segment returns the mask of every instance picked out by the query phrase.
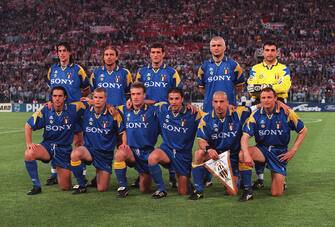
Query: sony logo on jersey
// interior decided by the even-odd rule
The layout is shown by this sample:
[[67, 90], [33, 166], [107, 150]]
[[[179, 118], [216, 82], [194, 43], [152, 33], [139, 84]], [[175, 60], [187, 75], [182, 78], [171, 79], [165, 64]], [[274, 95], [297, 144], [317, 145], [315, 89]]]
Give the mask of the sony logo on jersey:
[[171, 125], [164, 123], [163, 124], [163, 128], [167, 129], [169, 131], [176, 132], [180, 133], [178, 132], [181, 132], [185, 134], [187, 133], [188, 128], [185, 128]]
[[234, 131], [230, 132], [225, 132], [215, 133], [211, 135], [211, 138], [214, 140], [219, 138], [223, 138], [226, 139], [224, 138], [236, 137], [237, 131]]
[[102, 83], [98, 83], [98, 87], [109, 88], [115, 88], [120, 89], [122, 86], [122, 84], [114, 83], [109, 83], [106, 82]]
[[110, 129], [102, 129], [94, 127], [86, 127], [85, 130], [85, 132], [92, 133], [103, 134], [107, 135], [110, 131]]
[[221, 75], [219, 76], [216, 75], [208, 77], [208, 82], [218, 81], [225, 80], [230, 80], [231, 78], [231, 76], [225, 75]]
[[127, 123], [126, 124], [126, 128], [148, 128], [148, 124], [150, 123], [137, 122], [133, 123], [134, 122], [129, 122]]
[[283, 130], [270, 130], [267, 129], [263, 130], [258, 130], [258, 132], [260, 136], [275, 135], [283, 135]]
[[60, 125], [62, 126], [54, 125], [46, 125], [46, 128], [45, 126], [46, 131], [55, 131], [53, 132], [59, 131], [70, 130], [72, 126], [72, 124], [68, 124], [64, 125]]
[[152, 81], [148, 81], [144, 83], [145, 87], [161, 87], [166, 88], [166, 87], [168, 83], [164, 82], [156, 82]]
[[66, 79], [61, 79], [57, 78], [55, 79], [51, 79], [50, 82], [52, 84], [67, 84], [72, 85], [74, 82], [74, 80]]

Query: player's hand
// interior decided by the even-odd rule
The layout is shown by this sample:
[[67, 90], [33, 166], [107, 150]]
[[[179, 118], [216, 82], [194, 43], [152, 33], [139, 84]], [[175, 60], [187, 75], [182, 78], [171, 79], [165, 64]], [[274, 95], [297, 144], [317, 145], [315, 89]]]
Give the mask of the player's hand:
[[282, 162], [291, 160], [294, 156], [296, 152], [296, 151], [297, 150], [291, 149], [286, 152], [286, 153], [278, 155], [278, 158], [280, 158], [279, 160]]
[[272, 88], [272, 85], [270, 84], [262, 84], [261, 86], [261, 90], [262, 90], [266, 88]]
[[53, 106], [53, 103], [51, 101], [47, 101], [49, 102], [45, 103], [45, 107], [46, 105], [50, 111], [51, 110]]
[[112, 105], [108, 104], [106, 104], [106, 107], [109, 113], [114, 117], [118, 114], [118, 112], [116, 108]]
[[210, 158], [214, 160], [218, 160], [219, 159], [218, 152], [217, 154], [216, 150], [213, 149], [209, 149], [208, 152], [208, 156], [209, 154]]
[[190, 103], [186, 103], [186, 105], [185, 105], [187, 110], [191, 110], [191, 113], [194, 114], [198, 112], [198, 108], [194, 105], [193, 105]]
[[289, 113], [289, 109], [291, 108], [282, 102], [278, 100], [276, 101], [277, 107], [277, 111], [280, 111], [278, 110], [283, 109], [286, 115], [290, 114]]
[[128, 110], [132, 108], [133, 104], [131, 100], [132, 99], [128, 99], [126, 103], [126, 107]]
[[247, 87], [247, 91], [250, 93], [260, 92], [262, 89], [262, 85], [258, 84], [248, 84]]

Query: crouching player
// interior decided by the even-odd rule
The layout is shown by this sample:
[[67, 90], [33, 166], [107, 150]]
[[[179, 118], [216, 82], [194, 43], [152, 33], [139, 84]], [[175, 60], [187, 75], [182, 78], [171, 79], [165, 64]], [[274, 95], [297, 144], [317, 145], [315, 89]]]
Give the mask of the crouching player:
[[168, 91], [168, 98], [169, 104], [165, 103], [159, 103], [156, 110], [159, 121], [161, 134], [162, 135], [163, 143], [151, 153], [148, 160], [150, 173], [158, 189], [153, 193], [152, 197], [158, 199], [167, 196], [166, 188], [163, 179], [161, 170], [159, 164], [170, 169], [174, 169], [178, 177], [178, 191], [180, 195], [188, 195], [189, 179], [191, 173], [192, 155], [192, 149], [197, 128], [201, 117], [200, 112], [192, 114], [192, 110], [183, 105], [183, 91], [179, 88], [170, 88]]
[[[272, 196], [281, 196], [284, 191], [284, 187], [287, 162], [293, 158], [303, 141], [307, 133], [307, 129], [294, 111], [289, 108], [286, 114], [283, 108], [276, 108], [278, 104], [276, 103], [277, 97], [275, 91], [271, 88], [264, 88], [260, 94], [261, 108], [252, 113], [243, 128], [243, 135], [241, 141], [241, 146], [242, 150], [240, 154], [240, 161], [250, 167], [249, 174], [249, 180], [244, 180], [245, 182], [249, 182], [249, 185], [245, 185], [245, 189], [240, 201], [247, 201], [252, 199], [251, 178], [251, 169], [255, 161], [266, 163], [268, 169], [270, 169], [272, 179], [271, 192]], [[289, 150], [288, 147], [290, 140], [290, 130], [295, 130], [298, 134], [294, 144]], [[249, 138], [253, 137], [255, 135], [256, 146], [249, 147], [248, 144]]]
[[97, 187], [98, 191], [103, 192], [108, 189], [110, 178], [112, 171], [112, 163], [114, 155], [114, 150], [118, 141], [120, 142], [122, 136], [125, 136], [124, 129], [119, 111], [113, 117], [109, 112], [106, 107], [107, 94], [105, 88], [96, 88], [93, 93], [93, 106], [87, 108], [83, 117], [82, 127], [84, 131], [84, 146], [80, 146], [74, 149], [71, 154], [71, 168], [79, 184], [73, 189], [73, 194], [86, 193], [86, 182], [83, 173], [83, 168], [82, 161], [89, 164], [93, 163], [93, 165], [96, 169], [97, 183]]
[[[250, 116], [250, 110], [245, 107], [238, 107], [235, 109], [229, 106], [229, 102], [226, 93], [222, 91], [216, 91], [213, 96], [212, 105], [214, 110], [210, 113], [204, 115], [199, 124], [197, 134], [199, 146], [199, 150], [195, 152], [195, 157], [192, 171], [194, 187], [195, 189], [188, 199], [195, 200], [203, 198], [204, 182], [203, 180], [205, 172], [205, 168], [203, 165], [207, 160], [212, 159], [217, 160], [220, 153], [230, 150], [230, 162], [232, 167], [234, 180], [232, 181], [236, 184], [239, 175], [239, 163], [238, 156], [240, 149], [240, 141], [242, 134], [242, 127], [245, 121]], [[227, 189], [228, 194], [234, 195], [235, 193]]]
[[117, 195], [122, 198], [128, 196], [128, 185], [126, 177], [126, 171], [127, 165], [130, 167], [134, 167], [139, 172], [140, 176], [139, 188], [141, 192], [149, 192], [151, 189], [151, 178], [149, 173], [148, 160], [149, 155], [154, 149], [159, 133], [159, 128], [157, 115], [155, 111], [155, 107], [145, 104], [145, 86], [140, 82], [136, 82], [131, 85], [130, 92], [131, 96], [132, 108], [128, 109], [124, 106], [119, 107], [124, 123], [126, 130], [126, 135], [127, 145], [125, 144], [121, 145], [115, 155], [114, 167], [119, 186], [117, 191]]
[[[74, 135], [74, 125], [79, 122], [79, 120], [85, 108], [85, 106], [80, 102], [68, 104], [65, 104], [67, 96], [66, 90], [60, 86], [55, 86], [51, 91], [51, 95], [53, 106], [50, 110], [46, 105], [40, 110], [34, 113], [28, 120], [25, 126], [25, 136], [27, 148], [25, 152], [25, 165], [33, 183], [33, 188], [26, 194], [33, 195], [41, 193], [41, 184], [38, 175], [37, 163], [36, 160], [40, 160], [47, 163], [51, 160], [56, 167], [58, 175], [57, 174], [60, 190], [69, 190], [71, 187], [70, 156], [72, 148], [71, 146]], [[39, 144], [32, 143], [32, 131], [44, 128], [43, 141]]]

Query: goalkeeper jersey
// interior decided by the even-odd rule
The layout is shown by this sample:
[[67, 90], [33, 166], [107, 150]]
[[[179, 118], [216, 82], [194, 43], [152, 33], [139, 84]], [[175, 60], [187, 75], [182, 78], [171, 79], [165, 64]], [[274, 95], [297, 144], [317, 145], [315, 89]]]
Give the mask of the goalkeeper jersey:
[[[280, 98], [286, 99], [288, 97], [288, 93], [291, 86], [290, 69], [286, 66], [276, 61], [274, 65], [267, 65], [264, 61], [252, 67], [249, 78], [247, 82], [249, 84], [271, 84], [277, 95]], [[259, 99], [260, 92], [256, 93], [251, 94], [253, 98]]]

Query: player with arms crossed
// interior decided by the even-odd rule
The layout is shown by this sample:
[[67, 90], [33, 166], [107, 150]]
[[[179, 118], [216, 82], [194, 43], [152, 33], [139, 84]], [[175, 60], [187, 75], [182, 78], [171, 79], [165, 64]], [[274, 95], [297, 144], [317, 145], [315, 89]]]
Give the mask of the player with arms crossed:
[[119, 186], [117, 193], [119, 197], [126, 197], [128, 194], [128, 185], [126, 177], [127, 164], [130, 167], [134, 167], [140, 173], [139, 188], [141, 192], [149, 192], [151, 185], [151, 177], [149, 173], [148, 160], [149, 155], [154, 149], [159, 133], [159, 128], [157, 115], [155, 109], [155, 107], [145, 104], [145, 87], [141, 82], [136, 82], [131, 85], [130, 91], [131, 95], [132, 108], [128, 109], [124, 106], [119, 107], [121, 112], [126, 130], [126, 136], [127, 146], [125, 143], [121, 145], [115, 155], [114, 169]]
[[[235, 185], [239, 174], [239, 163], [238, 156], [240, 149], [240, 141], [242, 134], [242, 126], [250, 114], [250, 110], [246, 107], [238, 107], [235, 109], [229, 106], [229, 101], [226, 93], [222, 91], [218, 91], [214, 93], [212, 100], [213, 111], [203, 116], [199, 124], [197, 134], [199, 146], [200, 149], [195, 152], [194, 162], [192, 172], [194, 185], [195, 189], [188, 199], [195, 200], [203, 198], [203, 180], [205, 168], [203, 165], [205, 161], [212, 159], [217, 160], [220, 153], [230, 150], [230, 161], [232, 168], [234, 181]], [[227, 189], [228, 194], [234, 195], [235, 193]]]
[[165, 103], [157, 103], [157, 114], [159, 121], [161, 134], [163, 139], [163, 141], [159, 148], [156, 148], [149, 156], [148, 160], [150, 173], [157, 187], [157, 189], [152, 196], [153, 198], [158, 199], [167, 196], [167, 194], [159, 164], [163, 165], [165, 167], [171, 168], [177, 173], [178, 179], [178, 191], [180, 195], [188, 195], [189, 179], [191, 173], [192, 155], [192, 149], [196, 131], [201, 117], [201, 112], [194, 113], [183, 104], [184, 94], [180, 88], [170, 88], [168, 92], [168, 98], [169, 104]]
[[[275, 91], [271, 88], [264, 88], [260, 94], [261, 104], [262, 108], [254, 111], [247, 121], [243, 128], [243, 135], [241, 141], [241, 146], [242, 150], [240, 154], [240, 162], [241, 162], [250, 167], [248, 177], [249, 175], [249, 180], [244, 180], [244, 182], [249, 182], [249, 187], [245, 184], [245, 190], [240, 201], [247, 201], [253, 198], [251, 186], [251, 170], [255, 160], [256, 161], [266, 163], [267, 166], [271, 171], [272, 182], [271, 187], [271, 192], [272, 196], [281, 196], [284, 191], [284, 186], [287, 162], [293, 158], [301, 145], [307, 133], [307, 129], [294, 111], [290, 109], [288, 110], [288, 114], [286, 114], [283, 108], [277, 108], [276, 100], [277, 98]], [[288, 150], [288, 145], [290, 141], [290, 131], [293, 130], [297, 132], [297, 137], [292, 147]], [[249, 139], [255, 135], [256, 146], [249, 147], [248, 144]]]
[[[48, 85], [51, 89], [56, 86], [60, 86], [64, 87], [68, 95], [67, 100], [68, 103], [80, 101], [81, 97], [86, 97], [89, 93], [89, 82], [86, 73], [83, 68], [79, 65], [74, 63], [72, 58], [70, 45], [66, 42], [61, 42], [57, 44], [56, 48], [59, 61], [57, 64], [52, 65], [48, 72], [47, 77]], [[75, 134], [73, 142], [75, 146], [80, 146], [83, 142], [83, 135], [79, 125], [75, 125]], [[51, 175], [47, 180], [46, 185], [50, 185], [57, 184], [57, 174], [56, 170], [52, 166], [51, 171]], [[52, 161], [51, 164], [53, 166]]]
[[121, 115], [118, 111], [113, 117], [109, 112], [106, 105], [107, 95], [105, 88], [96, 88], [93, 93], [93, 106], [87, 108], [83, 115], [82, 126], [84, 133], [84, 146], [80, 146], [74, 149], [71, 154], [71, 168], [78, 182], [78, 187], [74, 188], [73, 193], [74, 194], [86, 193], [86, 184], [83, 172], [82, 162], [92, 163], [96, 169], [97, 183], [97, 187], [98, 191], [103, 192], [108, 189], [110, 178], [112, 171], [112, 163], [114, 155], [114, 150], [118, 141], [122, 141], [122, 136], [125, 136]]
[[[263, 44], [263, 54], [264, 60], [260, 63], [253, 66], [250, 72], [250, 75], [247, 81], [247, 89], [251, 96], [254, 104], [258, 104], [260, 101], [260, 92], [263, 88], [267, 87], [271, 87], [275, 91], [277, 95], [277, 99], [282, 102], [286, 103], [288, 97], [288, 93], [291, 86], [290, 70], [286, 65], [279, 63], [277, 59], [278, 51], [278, 47], [276, 43], [272, 41], [268, 41]], [[264, 170], [265, 166], [260, 163], [255, 162], [255, 167], [258, 178], [253, 185], [253, 189], [260, 189], [264, 187]]]
[[[52, 89], [51, 94], [53, 106], [50, 110], [46, 105], [40, 110], [34, 113], [31, 118], [29, 118], [25, 126], [25, 136], [27, 148], [25, 152], [25, 165], [33, 183], [33, 188], [26, 194], [33, 195], [41, 193], [41, 186], [38, 174], [37, 164], [36, 159], [46, 163], [52, 160], [57, 169], [59, 186], [63, 190], [69, 190], [71, 186], [70, 155], [72, 149], [71, 145], [73, 140], [75, 124], [79, 121], [85, 107], [81, 102], [70, 104], [66, 103], [67, 94], [65, 89], [61, 86], [57, 86]], [[32, 131], [44, 128], [43, 141], [39, 144], [32, 143]]]

